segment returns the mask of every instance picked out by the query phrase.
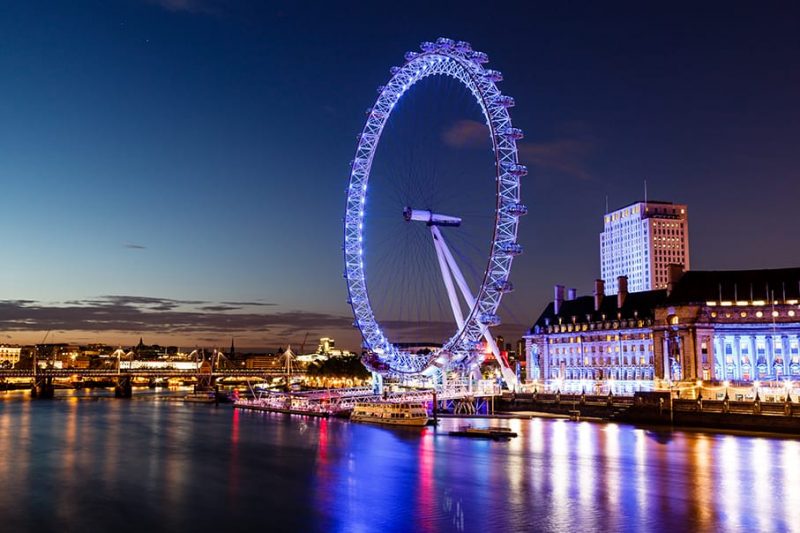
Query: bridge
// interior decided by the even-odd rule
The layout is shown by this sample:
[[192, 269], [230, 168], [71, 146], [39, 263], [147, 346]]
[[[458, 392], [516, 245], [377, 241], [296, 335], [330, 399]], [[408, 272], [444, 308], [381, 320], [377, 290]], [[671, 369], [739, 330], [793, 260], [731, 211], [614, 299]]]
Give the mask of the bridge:
[[132, 383], [134, 379], [167, 379], [174, 378], [197, 381], [198, 385], [210, 388], [215, 381], [226, 379], [269, 379], [279, 377], [291, 378], [295, 375], [270, 369], [214, 369], [201, 366], [195, 369], [143, 368], [130, 369], [120, 368], [94, 369], [60, 369], [56, 368], [0, 369], [0, 382], [11, 379], [18, 380], [30, 380], [32, 397], [49, 398], [54, 394], [54, 379], [105, 380], [114, 381], [115, 397], [130, 398], [132, 394]]

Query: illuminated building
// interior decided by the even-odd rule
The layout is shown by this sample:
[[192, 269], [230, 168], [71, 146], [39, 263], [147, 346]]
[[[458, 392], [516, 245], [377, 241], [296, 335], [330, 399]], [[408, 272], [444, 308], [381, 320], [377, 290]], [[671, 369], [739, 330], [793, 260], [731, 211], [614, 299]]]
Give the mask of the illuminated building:
[[303, 363], [309, 363], [317, 361], [324, 361], [332, 357], [342, 357], [354, 355], [351, 352], [335, 348], [335, 340], [332, 338], [324, 337], [321, 338], [316, 352], [311, 354], [301, 354], [296, 357], [297, 361]]
[[680, 265], [671, 265], [666, 289], [628, 293], [624, 276], [618, 279], [619, 292], [613, 297], [605, 295], [603, 280], [596, 280], [594, 295], [576, 298], [572, 290], [565, 299], [563, 286], [556, 285], [554, 302], [549, 303], [525, 338], [528, 355], [527, 376], [528, 381], [563, 382], [588, 380], [651, 381], [660, 387], [676, 381], [782, 382], [786, 380], [800, 381], [800, 268], [728, 271], [683, 271]]
[[528, 356], [527, 379], [548, 381], [595, 380], [649, 381], [653, 379], [655, 358], [652, 328], [655, 308], [666, 299], [666, 290], [628, 293], [625, 277], [621, 277], [617, 282], [620, 290], [616, 296], [606, 296], [603, 280], [596, 280], [594, 295], [577, 297], [571, 289], [565, 299], [564, 286], [556, 285], [554, 301], [547, 306], [528, 334], [524, 336]]
[[18, 364], [20, 359], [22, 348], [18, 346], [12, 346], [0, 345], [0, 363], [5, 364], [12, 366]]
[[335, 346], [335, 339], [324, 337], [320, 339], [318, 347], [317, 353], [322, 354], [326, 354], [330, 352]]
[[667, 288], [669, 264], [682, 264], [686, 270], [690, 270], [688, 231], [687, 205], [650, 201], [634, 203], [604, 216], [604, 229], [600, 236], [601, 277], [604, 281], [606, 295], [617, 293], [617, 280], [619, 276], [628, 276], [628, 291], [635, 292]]
[[656, 309], [656, 324], [654, 331], [657, 346], [656, 373], [658, 378], [666, 380], [771, 381], [800, 380], [800, 268], [733, 271], [684, 271], [673, 266], [668, 296], [665, 304]]

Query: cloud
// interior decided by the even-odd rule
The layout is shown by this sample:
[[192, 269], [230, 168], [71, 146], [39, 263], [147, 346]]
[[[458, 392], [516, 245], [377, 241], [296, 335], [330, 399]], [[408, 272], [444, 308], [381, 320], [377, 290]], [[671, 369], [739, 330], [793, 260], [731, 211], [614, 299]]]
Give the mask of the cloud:
[[518, 149], [520, 161], [525, 164], [533, 165], [542, 170], [549, 170], [583, 180], [591, 180], [592, 176], [587, 168], [586, 159], [595, 151], [594, 143], [588, 140], [570, 139], [564, 139], [547, 142], [536, 143], [530, 142], [518, 142]]
[[[591, 180], [592, 176], [588, 169], [587, 160], [596, 150], [596, 142], [585, 132], [585, 128], [576, 128], [574, 123], [565, 137], [549, 141], [539, 142], [518, 141], [517, 145], [520, 161], [524, 164], [535, 167], [540, 171], [553, 172], [582, 180]], [[453, 148], [462, 149], [481, 148], [487, 146], [487, 129], [485, 125], [479, 122], [471, 120], [460, 120], [442, 132], [442, 139], [445, 144]]]
[[146, 249], [146, 246], [138, 244], [127, 242], [122, 245], [126, 248], [131, 249], [141, 250]]
[[479, 122], [472, 120], [460, 120], [442, 132], [442, 140], [449, 146], [455, 148], [477, 148], [487, 146], [487, 142], [491, 140], [486, 126]]
[[[329, 334], [353, 340], [361, 336], [352, 328], [353, 316], [296, 310], [268, 312], [249, 312], [225, 303], [158, 298], [154, 297], [109, 295], [91, 299], [52, 303], [24, 300], [0, 300], [0, 329], [4, 334], [47, 331], [60, 332], [70, 336], [102, 341], [102, 337], [118, 334], [179, 336], [192, 342], [228, 345], [231, 336], [235, 336], [237, 346], [285, 346], [291, 343], [297, 350], [308, 333], [306, 348], [314, 346], [315, 337]], [[395, 342], [441, 342], [454, 333], [454, 324], [449, 321], [416, 322], [395, 320], [381, 323]], [[524, 330], [523, 325], [512, 325], [514, 330], [508, 329], [510, 339]], [[505, 332], [512, 324], [504, 324], [499, 331]]]
[[104, 296], [93, 300], [73, 301], [57, 305], [31, 301], [9, 300], [0, 301], [0, 330], [17, 331], [58, 330], [62, 331], [129, 332], [135, 333], [148, 332], [170, 334], [218, 333], [222, 334], [258, 332], [273, 333], [279, 332], [284, 336], [319, 329], [327, 330], [347, 328], [353, 320], [349, 317], [313, 312], [295, 311], [268, 313], [232, 312], [232, 306], [209, 304], [205, 302], [131, 296]]
[[275, 303], [265, 302], [240, 301], [222, 301], [221, 304], [233, 306], [272, 306], [276, 305]]
[[220, 312], [238, 310], [242, 307], [227, 305], [205, 305], [198, 308], [203, 311], [209, 311]]

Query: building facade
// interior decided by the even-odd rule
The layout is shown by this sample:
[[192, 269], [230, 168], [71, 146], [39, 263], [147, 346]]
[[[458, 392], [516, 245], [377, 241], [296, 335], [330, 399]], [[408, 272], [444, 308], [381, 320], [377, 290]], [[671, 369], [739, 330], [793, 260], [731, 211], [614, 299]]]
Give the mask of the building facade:
[[670, 381], [691, 380], [707, 380], [739, 382], [800, 380], [800, 268], [787, 269], [736, 271], [673, 271], [667, 301], [656, 310], [654, 333], [657, 352], [656, 378]]
[[616, 295], [606, 296], [603, 280], [596, 280], [594, 295], [577, 297], [572, 290], [564, 297], [564, 286], [555, 286], [555, 298], [545, 309], [528, 334], [524, 336], [528, 361], [526, 375], [529, 381], [559, 382], [582, 381], [652, 381], [654, 377], [655, 361], [653, 334], [654, 308], [666, 299], [666, 290], [628, 293], [626, 280], [623, 276], [616, 284], [620, 289]]
[[632, 292], [665, 289], [668, 282], [668, 268], [670, 264], [681, 264], [686, 271], [690, 269], [687, 205], [651, 201], [634, 203], [604, 215], [604, 230], [600, 235], [601, 277], [605, 284], [606, 295], [618, 293], [617, 280], [621, 275], [628, 278], [628, 290]]
[[593, 296], [574, 297], [572, 292], [564, 299], [563, 286], [556, 286], [554, 301], [547, 306], [525, 338], [529, 362], [526, 375], [528, 380], [545, 383], [591, 380], [598, 381], [652, 381], [654, 386], [666, 386], [670, 383], [696, 380], [737, 383], [800, 381], [800, 268], [738, 271], [683, 271], [680, 265], [671, 265], [666, 289], [628, 293], [625, 277], [618, 279], [619, 292], [614, 297], [605, 295], [604, 282], [597, 279]]
[[14, 346], [0, 345], [0, 364], [7, 366], [13, 366], [19, 363], [21, 355], [22, 349], [20, 346]]

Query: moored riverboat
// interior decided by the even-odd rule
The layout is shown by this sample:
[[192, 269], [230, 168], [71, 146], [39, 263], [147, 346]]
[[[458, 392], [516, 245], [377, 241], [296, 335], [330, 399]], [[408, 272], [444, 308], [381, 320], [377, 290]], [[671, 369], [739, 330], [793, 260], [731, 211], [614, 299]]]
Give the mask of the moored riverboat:
[[489, 439], [497, 440], [513, 438], [518, 436], [517, 433], [508, 428], [500, 427], [478, 428], [472, 427], [471, 425], [461, 426], [458, 430], [448, 431], [449, 436], [461, 436], [465, 437]]
[[350, 416], [351, 421], [397, 426], [407, 426], [422, 427], [428, 423], [427, 411], [424, 404], [420, 402], [360, 402], [355, 405]]

